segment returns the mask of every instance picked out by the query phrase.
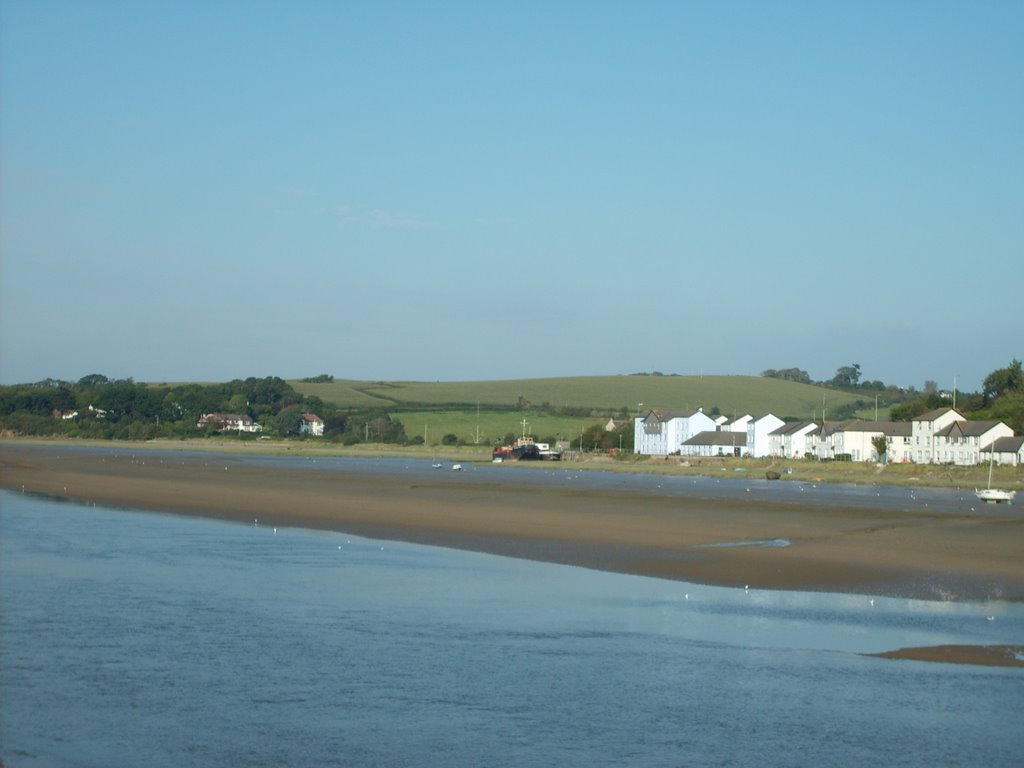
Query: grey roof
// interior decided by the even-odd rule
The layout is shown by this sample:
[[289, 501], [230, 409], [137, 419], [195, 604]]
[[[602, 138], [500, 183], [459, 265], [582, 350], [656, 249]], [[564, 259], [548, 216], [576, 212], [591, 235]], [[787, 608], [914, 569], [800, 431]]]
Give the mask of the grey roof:
[[807, 427], [816, 425], [814, 421], [804, 421], [795, 422], [785, 424], [770, 433], [770, 435], [782, 436], [794, 434]]
[[936, 433], [937, 436], [947, 437], [952, 435], [975, 436], [981, 436], [1002, 423], [997, 420], [975, 421], [957, 421]]
[[994, 443], [986, 447], [982, 448], [982, 451], [988, 452], [993, 450], [998, 453], [1019, 453], [1024, 445], [1024, 436], [1008, 436], [996, 439]]
[[645, 421], [652, 415], [660, 421], [664, 422], [679, 418], [689, 418], [699, 413], [703, 413], [702, 408], [698, 408], [685, 411], [667, 411], [656, 409], [651, 410], [645, 420]]
[[912, 436], [912, 426], [911, 422], [871, 421], [858, 420], [845, 424], [842, 431], [849, 432], [876, 432], [890, 437], [901, 436]]
[[944, 407], [942, 408], [936, 409], [914, 417], [911, 421], [926, 421], [931, 422], [936, 420], [940, 417], [952, 411], [954, 413], [962, 420], [963, 416], [950, 407]]
[[744, 433], [723, 431], [704, 431], [696, 435], [683, 443], [683, 445], [687, 445], [696, 446], [700, 445], [711, 446], [746, 446], [746, 437]]

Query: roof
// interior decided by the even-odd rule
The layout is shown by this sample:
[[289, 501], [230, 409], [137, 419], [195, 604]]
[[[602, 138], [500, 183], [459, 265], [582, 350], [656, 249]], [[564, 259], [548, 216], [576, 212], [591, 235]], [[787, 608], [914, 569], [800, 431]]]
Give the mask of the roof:
[[314, 414], [310, 413], [303, 413], [302, 416], [303, 420], [309, 422], [322, 422], [322, 419], [318, 416]]
[[698, 414], [703, 414], [702, 408], [698, 408], [686, 411], [665, 411], [656, 409], [652, 409], [644, 420], [647, 421], [652, 415], [660, 421], [665, 422], [680, 418], [684, 419], [692, 417]]
[[816, 426], [815, 422], [811, 421], [801, 421], [784, 424], [771, 432], [770, 435], [783, 436], [796, 434], [802, 430]]
[[858, 432], [879, 433], [888, 436], [912, 436], [912, 424], [909, 422], [896, 422], [870, 421], [858, 420], [847, 423], [842, 427], [842, 431], [847, 432]]
[[981, 449], [986, 452], [993, 450], [998, 453], [1019, 453], [1024, 445], [1024, 436], [1007, 436], [996, 439], [993, 444]]
[[973, 436], [982, 436], [994, 428], [1003, 423], [997, 420], [981, 421], [965, 421], [958, 421], [939, 431], [935, 435], [947, 437], [952, 435]]
[[913, 421], [934, 421], [950, 412], [954, 412], [959, 419], [963, 419], [965, 418], [951, 407], [945, 407], [943, 408], [939, 408], [917, 416], [913, 418]]
[[743, 433], [737, 432], [719, 431], [703, 431], [681, 444], [695, 446], [701, 445], [714, 446], [746, 446], [746, 439]]

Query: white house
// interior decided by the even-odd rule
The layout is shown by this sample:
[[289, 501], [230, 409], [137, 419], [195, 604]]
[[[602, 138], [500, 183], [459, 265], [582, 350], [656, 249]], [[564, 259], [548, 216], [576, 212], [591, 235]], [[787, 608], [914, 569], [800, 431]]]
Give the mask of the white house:
[[211, 413], [202, 415], [196, 425], [201, 428], [212, 424], [217, 431], [234, 431], [255, 433], [262, 432], [263, 427], [247, 415], [223, 413]]
[[934, 463], [952, 463], [958, 465], [974, 465], [980, 463], [982, 446], [989, 446], [1000, 438], [1013, 437], [1013, 430], [1007, 425], [998, 421], [975, 421], [964, 420], [956, 421], [934, 434]]
[[987, 463], [992, 458], [994, 462], [1002, 465], [1017, 466], [1024, 464], [1024, 437], [1020, 436], [999, 438], [982, 449], [981, 457], [982, 461]]
[[742, 432], [746, 433], [749, 424], [753, 421], [753, 417], [749, 413], [731, 420], [720, 421], [717, 428], [722, 431]]
[[886, 438], [886, 456], [889, 461], [909, 461], [912, 424], [908, 422], [885, 422], [856, 420], [842, 424], [833, 441], [836, 455], [848, 455], [852, 461], [879, 461], [881, 457], [875, 445], [876, 438]]
[[715, 422], [699, 408], [688, 412], [667, 412], [652, 410], [644, 417], [635, 419], [634, 426], [634, 449], [636, 453], [644, 455], [666, 455], [679, 453], [684, 442], [700, 432], [715, 430]]
[[300, 434], [316, 436], [323, 436], [324, 432], [324, 423], [322, 419], [315, 414], [307, 413], [302, 413], [302, 421], [300, 425]]
[[812, 421], [803, 421], [790, 424], [785, 424], [769, 434], [769, 454], [777, 457], [799, 459], [803, 457], [807, 450], [807, 435], [817, 429], [817, 424]]
[[749, 454], [753, 457], [761, 457], [770, 455], [770, 433], [783, 426], [785, 422], [772, 414], [766, 414], [760, 417], [752, 418], [746, 423], [746, 443]]
[[680, 448], [680, 456], [713, 457], [744, 457], [749, 455], [746, 435], [737, 431], [710, 430], [701, 432], [684, 442]]
[[912, 420], [913, 461], [917, 463], [933, 463], [936, 459], [936, 434], [957, 421], [966, 421], [965, 417], [958, 412], [951, 408], [941, 408], [919, 415]]

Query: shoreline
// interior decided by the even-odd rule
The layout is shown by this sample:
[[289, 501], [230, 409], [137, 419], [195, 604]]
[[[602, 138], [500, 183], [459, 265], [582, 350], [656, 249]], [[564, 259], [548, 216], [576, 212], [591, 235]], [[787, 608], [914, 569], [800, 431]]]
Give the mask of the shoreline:
[[[122, 446], [83, 450], [77, 445], [14, 445], [0, 442], [0, 487], [78, 502], [233, 520], [246, 523], [331, 530], [370, 538], [396, 540], [708, 585], [776, 590], [819, 591], [935, 600], [1024, 601], [1024, 515], [1014, 506], [969, 513], [824, 505], [827, 498], [805, 502], [748, 497], [743, 499], [685, 493], [639, 494], [626, 488], [592, 488], [585, 483], [521, 482], [524, 476], [516, 471], [478, 478], [474, 472], [403, 473], [400, 467], [317, 469], [315, 461], [274, 464], [272, 455], [258, 462], [243, 453], [141, 452], [136, 456]], [[786, 546], [750, 546], [784, 539]]]
[[[768, 469], [783, 472], [779, 482], [811, 482], [837, 484], [955, 489], [969, 491], [985, 486], [988, 480], [988, 465], [960, 466], [933, 464], [876, 464], [861, 462], [811, 462], [803, 460], [697, 457], [686, 459], [676, 456], [615, 457], [605, 454], [587, 454], [581, 459], [563, 462], [505, 462], [505, 466], [515, 471], [527, 471], [556, 467], [578, 470], [664, 476], [725, 477], [722, 472], [761, 478]], [[483, 464], [491, 463], [491, 450], [477, 446], [403, 446], [388, 444], [363, 444], [345, 446], [316, 439], [300, 440], [245, 440], [226, 438], [159, 439], [143, 441], [106, 440], [72, 438], [0, 437], [0, 447], [81, 447], [131, 451], [203, 452], [244, 456], [360, 458], [396, 458]], [[1000, 467], [996, 466], [996, 485], [1024, 493], [1024, 467]]]

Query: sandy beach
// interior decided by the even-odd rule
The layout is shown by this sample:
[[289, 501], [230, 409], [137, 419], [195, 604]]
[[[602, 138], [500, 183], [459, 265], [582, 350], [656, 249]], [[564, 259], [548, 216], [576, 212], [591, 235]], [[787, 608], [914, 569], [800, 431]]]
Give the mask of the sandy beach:
[[[1024, 599], [1024, 515], [1018, 507], [982, 507], [975, 513], [926, 514], [916, 509], [881, 509], [678, 495], [642, 496], [622, 490], [588, 489], [587, 484], [521, 483], [521, 472], [510, 471], [481, 482], [468, 473], [404, 474], [398, 469], [371, 472], [323, 471], [291, 462], [249, 462], [228, 456], [185, 452], [133, 455], [130, 449], [84, 450], [70, 446], [23, 446], [11, 441], [0, 446], [0, 487], [78, 501], [202, 516], [266, 525], [329, 529], [362, 536], [443, 546], [599, 569], [725, 586], [854, 593], [936, 599]], [[707, 545], [779, 539], [791, 542], [785, 547]]]

